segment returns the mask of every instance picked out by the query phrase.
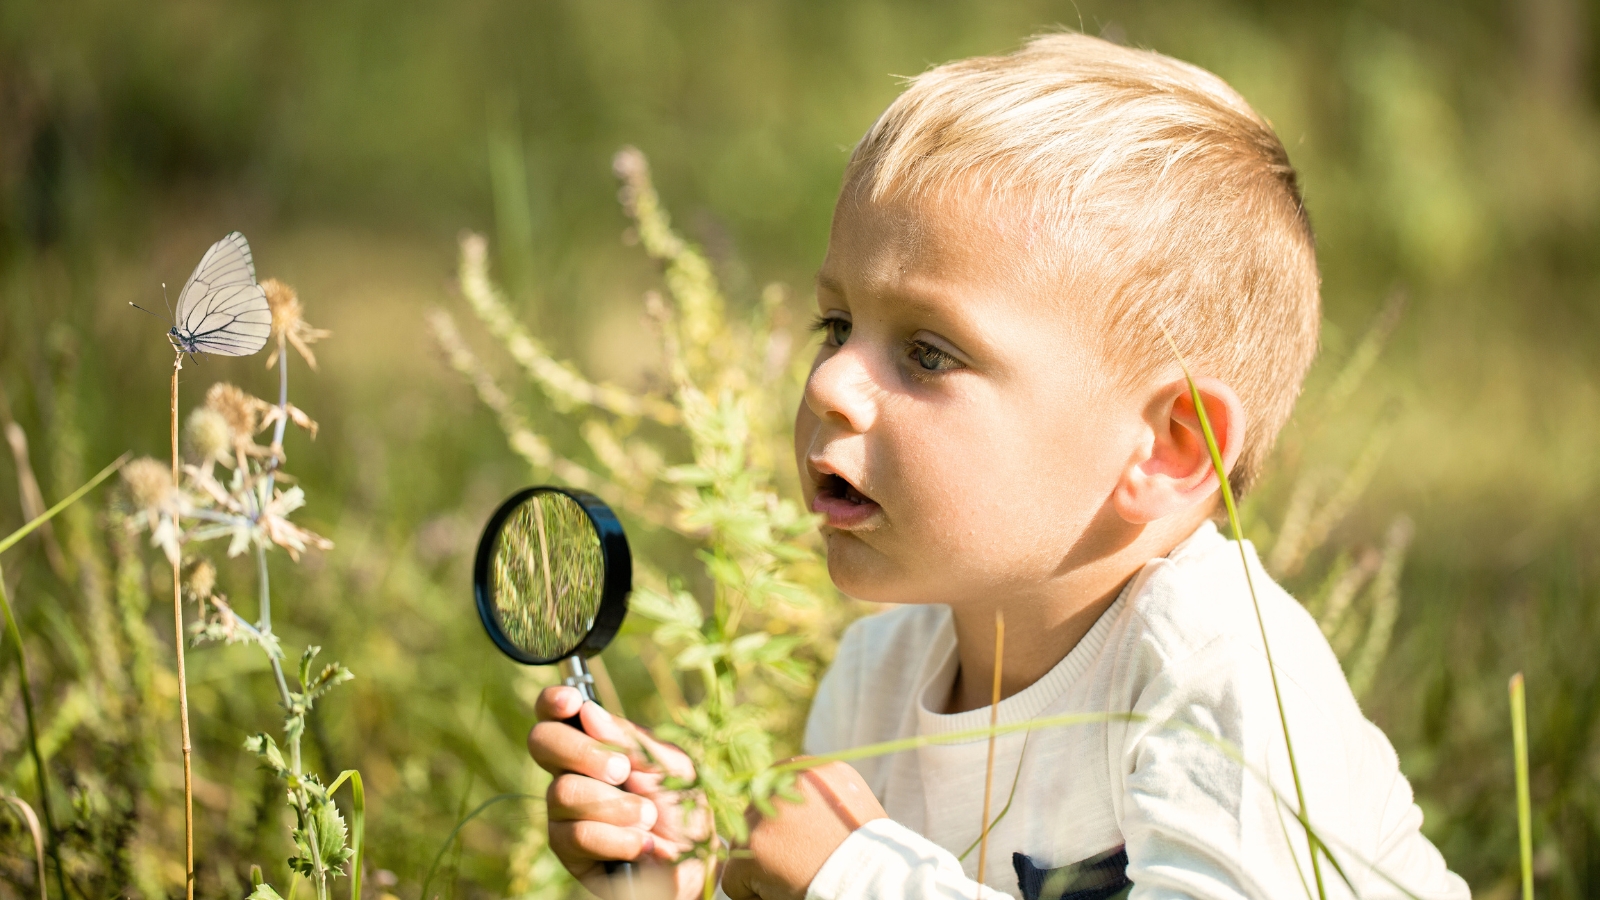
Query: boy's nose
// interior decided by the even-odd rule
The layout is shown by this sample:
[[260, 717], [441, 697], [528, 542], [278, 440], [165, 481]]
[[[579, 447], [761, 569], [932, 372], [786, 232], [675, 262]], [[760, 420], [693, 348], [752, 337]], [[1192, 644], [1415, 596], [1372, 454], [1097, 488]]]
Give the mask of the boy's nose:
[[859, 433], [869, 431], [875, 419], [877, 391], [870, 372], [858, 355], [846, 347], [822, 362], [813, 369], [807, 382], [804, 394], [804, 403], [817, 418]]

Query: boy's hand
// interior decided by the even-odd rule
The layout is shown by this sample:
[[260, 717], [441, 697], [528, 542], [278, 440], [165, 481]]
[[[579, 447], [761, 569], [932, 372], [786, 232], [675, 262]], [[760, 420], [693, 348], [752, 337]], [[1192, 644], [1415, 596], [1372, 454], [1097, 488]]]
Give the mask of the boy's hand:
[[[638, 725], [613, 716], [569, 686], [545, 688], [536, 703], [537, 723], [528, 738], [531, 757], [555, 777], [547, 792], [549, 847], [569, 872], [590, 890], [604, 898], [612, 894], [603, 867], [603, 861], [635, 860], [637, 877], [645, 883], [638, 896], [699, 898], [705, 877], [702, 863], [694, 858], [675, 865], [673, 861], [710, 833], [710, 820], [701, 803], [693, 811], [685, 810], [680, 793], [662, 789], [663, 775], [692, 779], [695, 771], [689, 758], [674, 746], [657, 741]], [[578, 714], [586, 731], [579, 731], [562, 721]]]
[[753, 807], [747, 812], [752, 828], [746, 854], [738, 854], [726, 864], [720, 884], [731, 900], [802, 900], [819, 869], [851, 833], [867, 822], [887, 816], [864, 780], [854, 768], [843, 762], [830, 762], [802, 772], [795, 783], [803, 799], [797, 803], [773, 797], [776, 815], [764, 818]]

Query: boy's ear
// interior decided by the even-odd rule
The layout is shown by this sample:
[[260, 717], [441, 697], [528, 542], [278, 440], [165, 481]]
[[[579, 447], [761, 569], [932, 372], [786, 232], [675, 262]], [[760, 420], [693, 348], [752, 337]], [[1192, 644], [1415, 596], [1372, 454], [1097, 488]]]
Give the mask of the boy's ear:
[[[1150, 399], [1145, 417], [1151, 431], [1141, 453], [1131, 460], [1113, 492], [1113, 505], [1121, 517], [1134, 524], [1149, 524], [1193, 508], [1209, 500], [1220, 486], [1189, 390], [1188, 382], [1181, 378], [1159, 389]], [[1224, 382], [1207, 376], [1194, 378], [1227, 471], [1231, 471], [1241, 452], [1246, 427], [1244, 409], [1236, 393]]]

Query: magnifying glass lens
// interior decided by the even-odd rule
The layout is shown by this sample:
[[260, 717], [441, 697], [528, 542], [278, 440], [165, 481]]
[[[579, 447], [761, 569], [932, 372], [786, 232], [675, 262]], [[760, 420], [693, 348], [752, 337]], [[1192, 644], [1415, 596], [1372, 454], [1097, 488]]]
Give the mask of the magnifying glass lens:
[[572, 653], [592, 629], [600, 609], [605, 577], [605, 558], [599, 535], [582, 505], [565, 493], [548, 491], [534, 494], [511, 512], [500, 531], [493, 555], [493, 610], [502, 635], [521, 651], [539, 659], [557, 659]]

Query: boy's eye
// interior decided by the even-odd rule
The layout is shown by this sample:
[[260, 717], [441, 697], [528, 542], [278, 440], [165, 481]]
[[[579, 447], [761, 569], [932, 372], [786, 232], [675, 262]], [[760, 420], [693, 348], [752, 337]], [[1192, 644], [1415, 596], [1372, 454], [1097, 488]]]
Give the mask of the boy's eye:
[[852, 323], [847, 319], [836, 316], [819, 316], [812, 325], [812, 330], [824, 333], [824, 343], [831, 347], [841, 347], [848, 339], [852, 330]]
[[923, 370], [932, 371], [946, 371], [963, 367], [962, 363], [950, 354], [922, 341], [913, 341], [909, 343], [908, 354]]

